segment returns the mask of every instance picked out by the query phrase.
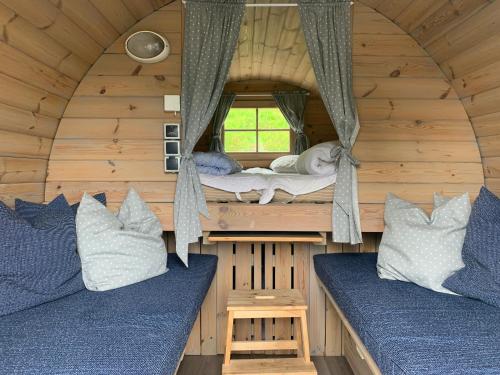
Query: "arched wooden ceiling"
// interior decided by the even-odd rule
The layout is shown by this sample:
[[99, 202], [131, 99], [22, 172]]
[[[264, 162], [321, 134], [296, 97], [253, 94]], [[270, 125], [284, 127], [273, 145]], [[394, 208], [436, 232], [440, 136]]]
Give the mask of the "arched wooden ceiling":
[[[482, 156], [486, 181], [488, 186], [500, 193], [500, 0], [358, 0], [355, 5], [355, 17], [353, 53], [377, 53], [364, 34], [377, 31], [387, 44], [398, 43], [398, 33], [409, 43], [418, 43], [441, 69], [461, 100], [475, 130]], [[230, 81], [254, 79], [280, 80], [316, 91], [315, 78], [307, 52], [297, 8], [248, 8], [242, 25], [238, 50], [235, 56], [230, 74]], [[387, 77], [403, 76], [405, 71], [414, 68], [403, 63], [398, 69], [387, 71]], [[382, 16], [394, 21], [392, 26], [380, 21]], [[383, 36], [384, 32], [393, 36]], [[407, 35], [413, 37], [409, 42]]]
[[[103, 51], [109, 48], [122, 52], [120, 45], [125, 33], [140, 20], [172, 0], [0, 0], [0, 85], [0, 199], [7, 200], [16, 195], [34, 200], [42, 200], [48, 159], [59, 122], [68, 102], [81, 79]], [[424, 47], [452, 82], [472, 120], [481, 148], [487, 182], [500, 192], [500, 48], [498, 48], [500, 35], [500, 2], [491, 0], [359, 0], [365, 5], [394, 21], [393, 31], [398, 25]], [[292, 9], [276, 8], [257, 8], [247, 14], [247, 32], [242, 34], [238, 57], [242, 64], [231, 71], [231, 80], [262, 77], [285, 80], [308, 87], [314, 87], [314, 77], [305, 57], [305, 46], [298, 30], [298, 16], [290, 13]], [[377, 13], [365, 10], [365, 20], [357, 25], [359, 32], [376, 23]], [[405, 70], [419, 68], [401, 65], [397, 70], [387, 71], [387, 76], [404, 75]], [[370, 51], [370, 43], [358, 44], [354, 47]], [[245, 59], [258, 64], [250, 70], [244, 63]], [[283, 31], [278, 34], [269, 31], [283, 25]], [[180, 0], [175, 0], [171, 7], [181, 8]], [[269, 60], [268, 55], [272, 57], [273, 65], [261, 63]], [[172, 42], [180, 49], [180, 37]], [[172, 23], [181, 22], [176, 18]]]
[[[145, 17], [169, 3], [175, 2], [172, 6], [180, 9], [180, 1], [170, 0], [0, 0], [0, 200], [11, 204], [14, 196], [35, 201], [43, 201], [48, 159], [60, 119], [79, 82], [102, 53], [124, 34]], [[174, 42], [176, 48], [180, 49], [180, 35]], [[172, 21], [180, 23], [180, 18]]]

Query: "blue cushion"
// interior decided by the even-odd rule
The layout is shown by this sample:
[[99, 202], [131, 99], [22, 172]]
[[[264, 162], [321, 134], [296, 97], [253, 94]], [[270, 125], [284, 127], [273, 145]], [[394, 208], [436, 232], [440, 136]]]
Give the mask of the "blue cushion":
[[[37, 203], [29, 202], [19, 199], [15, 199], [15, 209], [18, 214], [24, 219], [28, 220], [36, 215], [38, 211], [47, 206], [42, 203]], [[104, 205], [106, 205], [106, 197], [105, 193], [100, 193], [95, 195], [94, 194], [94, 198]], [[61, 194], [50, 203], [65, 201], [66, 203], [66, 200], [62, 194]], [[75, 216], [79, 207], [80, 203], [72, 204], [71, 208]]]
[[193, 156], [198, 172], [202, 174], [206, 174], [219, 176], [232, 174], [241, 172], [242, 168], [240, 164], [235, 160], [228, 155], [224, 153], [218, 152], [194, 152]]
[[77, 252], [77, 243], [75, 221], [75, 217], [71, 208], [64, 197], [58, 197], [53, 202], [41, 208], [27, 220], [1, 202], [0, 209], [0, 316], [32, 307], [85, 289], [81, 275], [81, 264]]
[[0, 374], [32, 374], [43, 375], [62, 374], [95, 375], [99, 374], [114, 375], [132, 374], [137, 375], [168, 375], [174, 373], [202, 304], [213, 279], [217, 265], [217, 258], [212, 255], [189, 254], [190, 267], [186, 268], [176, 255], [169, 256], [169, 272], [157, 277], [125, 287], [98, 293], [84, 290], [70, 296], [37, 307], [0, 318]]
[[314, 266], [317, 274], [362, 340], [383, 374], [402, 375], [500, 375], [500, 309], [473, 299], [435, 292], [407, 282], [385, 280], [378, 278], [376, 268], [377, 254], [322, 254], [314, 257]]
[[462, 251], [462, 256], [465, 267], [453, 274], [444, 282], [443, 286], [458, 294], [480, 300], [500, 308], [500, 199], [483, 187], [473, 206], [466, 232], [464, 244]]

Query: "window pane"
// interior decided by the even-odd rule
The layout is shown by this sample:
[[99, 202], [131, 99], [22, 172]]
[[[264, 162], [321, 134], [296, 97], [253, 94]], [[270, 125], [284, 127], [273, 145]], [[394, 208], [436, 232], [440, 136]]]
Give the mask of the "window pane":
[[289, 129], [289, 125], [279, 109], [280, 108], [260, 108], [258, 112], [259, 114], [259, 129]]
[[256, 129], [256, 108], [232, 108], [229, 112], [224, 124], [224, 128], [228, 130], [251, 130]]
[[290, 152], [290, 131], [259, 131], [259, 152]]
[[224, 147], [226, 152], [256, 152], [256, 132], [250, 131], [228, 131], [224, 133]]

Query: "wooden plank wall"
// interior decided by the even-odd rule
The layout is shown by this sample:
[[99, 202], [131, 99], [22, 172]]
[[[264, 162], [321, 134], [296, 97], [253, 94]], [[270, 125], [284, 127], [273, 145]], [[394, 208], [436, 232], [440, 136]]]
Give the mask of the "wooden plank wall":
[[1, 0], [0, 5], [0, 25], [2, 29], [0, 39], [0, 199], [10, 205], [16, 197], [38, 202], [43, 201], [48, 160], [58, 124], [67, 104], [78, 84], [92, 64], [111, 43], [137, 21], [165, 4], [168, 0], [125, 0], [109, 1], [83, 0], [79, 1], [67, 0]]
[[374, 8], [399, 25], [419, 43], [439, 65], [460, 98], [475, 130], [481, 153], [486, 185], [500, 196], [500, 25], [500, 5], [499, 1], [481, 0], [453, 1], [442, 0], [402, 1], [360, 0], [365, 4]]
[[[364, 244], [360, 246], [342, 245], [329, 242], [326, 246], [286, 243], [221, 243], [214, 245], [193, 244], [189, 250], [194, 253], [213, 254], [218, 256], [218, 271], [205, 300], [188, 342], [186, 354], [199, 355], [223, 354], [226, 332], [226, 302], [229, 291], [233, 289], [268, 289], [287, 288], [300, 289], [308, 303], [308, 322], [312, 355], [342, 355], [341, 321], [318, 284], [313, 263], [313, 256], [317, 254], [347, 252], [373, 252], [377, 250], [381, 235], [373, 233], [364, 235]], [[238, 340], [265, 340], [290, 339], [294, 334], [293, 319], [256, 319], [235, 322], [234, 334]], [[169, 251], [175, 250], [175, 241], [171, 234], [166, 239]]]
[[[361, 129], [354, 153], [362, 163], [359, 169], [360, 204], [371, 220], [378, 218], [378, 231], [383, 218], [383, 204], [388, 191], [418, 203], [429, 205], [436, 190], [450, 195], [469, 190], [474, 197], [483, 182], [482, 165], [474, 133], [465, 111], [453, 88], [435, 63], [415, 41], [389, 20], [366, 6], [356, 5], [355, 12], [354, 83], [361, 123]], [[147, 28], [162, 32], [172, 43], [172, 55], [160, 64], [142, 65], [136, 63], [124, 54], [122, 42], [127, 33], [110, 46], [91, 68], [76, 90], [65, 111], [50, 156], [46, 198], [50, 199], [56, 192], [91, 190], [97, 187], [116, 192], [114, 199], [119, 199], [128, 183], [139, 184], [151, 203], [162, 214], [170, 229], [175, 175], [163, 174], [162, 122], [180, 120], [163, 112], [162, 95], [180, 93], [181, 7], [177, 2], [151, 14], [131, 29]], [[316, 124], [312, 141], [323, 139], [321, 134], [334, 134], [321, 101], [308, 112], [308, 121]], [[271, 8], [285, 19], [294, 8]], [[303, 77], [311, 77], [310, 65], [298, 68], [309, 71]], [[232, 64], [241, 66], [241, 56]], [[302, 60], [309, 61], [307, 54]]]

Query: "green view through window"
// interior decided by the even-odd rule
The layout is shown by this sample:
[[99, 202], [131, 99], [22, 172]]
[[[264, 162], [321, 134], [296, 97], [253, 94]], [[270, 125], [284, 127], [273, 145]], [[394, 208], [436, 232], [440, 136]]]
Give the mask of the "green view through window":
[[224, 124], [224, 145], [225, 151], [230, 153], [257, 152], [273, 152], [286, 153], [290, 152], [290, 128], [286, 120], [278, 108], [232, 108], [229, 112]]

